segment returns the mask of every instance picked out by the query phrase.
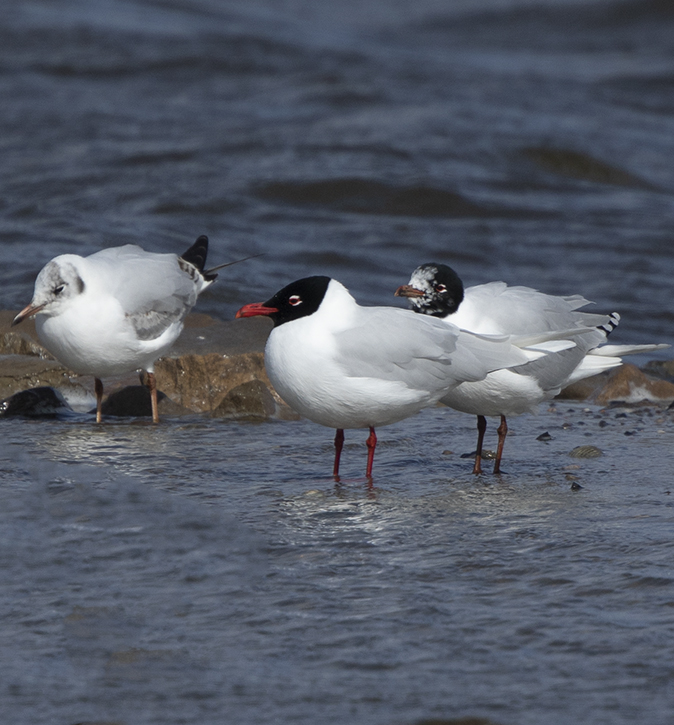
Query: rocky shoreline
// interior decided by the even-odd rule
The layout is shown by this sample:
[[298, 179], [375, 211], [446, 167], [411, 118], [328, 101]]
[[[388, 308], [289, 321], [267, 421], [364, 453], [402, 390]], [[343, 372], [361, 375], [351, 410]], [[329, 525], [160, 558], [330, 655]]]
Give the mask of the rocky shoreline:
[[[155, 369], [160, 396], [159, 416], [204, 415], [216, 417], [266, 419], [293, 419], [298, 417], [278, 396], [267, 376], [264, 365], [264, 346], [272, 325], [268, 319], [257, 317], [223, 321], [201, 313], [195, 313], [187, 316], [185, 327], [169, 355], [157, 361]], [[32, 319], [12, 329], [11, 322], [17, 312], [0, 310], [0, 416], [43, 415], [90, 411], [95, 405], [93, 377], [74, 374], [59, 363], [39, 344]], [[642, 370], [628, 362], [618, 369], [578, 382], [563, 391], [558, 398], [606, 405], [622, 402], [633, 404], [648, 401], [667, 404], [674, 401], [674, 360], [649, 362]], [[104, 415], [121, 416], [150, 416], [149, 395], [136, 374], [105, 379]]]

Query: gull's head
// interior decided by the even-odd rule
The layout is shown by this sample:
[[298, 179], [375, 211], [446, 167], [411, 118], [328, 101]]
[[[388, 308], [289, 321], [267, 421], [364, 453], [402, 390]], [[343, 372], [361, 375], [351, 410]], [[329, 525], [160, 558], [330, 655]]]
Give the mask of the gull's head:
[[414, 311], [420, 313], [443, 318], [456, 312], [464, 297], [463, 283], [454, 270], [447, 265], [435, 263], [428, 263], [420, 266], [412, 273], [409, 283], [398, 288], [395, 295], [408, 298]]
[[68, 305], [74, 299], [83, 293], [85, 289], [85, 284], [77, 268], [77, 257], [73, 255], [63, 255], [52, 260], [41, 270], [36, 279], [33, 298], [29, 305], [22, 310], [13, 320], [12, 325], [16, 325], [26, 318], [39, 314], [51, 317], [59, 315]]
[[344, 289], [341, 284], [325, 276], [314, 276], [295, 281], [282, 289], [264, 303], [254, 303], [246, 305], [238, 310], [235, 317], [239, 318], [263, 315], [270, 317], [276, 326], [314, 314], [320, 307], [329, 289], [334, 290]]

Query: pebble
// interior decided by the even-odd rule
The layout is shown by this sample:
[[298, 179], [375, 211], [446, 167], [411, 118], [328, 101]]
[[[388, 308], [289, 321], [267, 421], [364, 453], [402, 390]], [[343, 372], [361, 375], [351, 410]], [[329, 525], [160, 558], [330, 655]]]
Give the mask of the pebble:
[[569, 456], [576, 458], [594, 458], [598, 457], [603, 456], [603, 451], [595, 446], [591, 445], [582, 445], [576, 447], [569, 452]]

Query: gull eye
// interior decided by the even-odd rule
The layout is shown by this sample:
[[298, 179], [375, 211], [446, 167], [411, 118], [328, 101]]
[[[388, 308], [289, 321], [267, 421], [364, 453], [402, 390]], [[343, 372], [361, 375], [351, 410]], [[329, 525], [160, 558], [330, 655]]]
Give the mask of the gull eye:
[[302, 298], [298, 295], [293, 295], [288, 299], [288, 303], [292, 306], [297, 306], [302, 303]]
[[447, 291], [447, 286], [441, 283], [435, 286], [435, 291], [439, 293], [443, 293]]
[[55, 287], [53, 291], [54, 295], [57, 296], [61, 294], [64, 289], [64, 285], [60, 285], [56, 287]]

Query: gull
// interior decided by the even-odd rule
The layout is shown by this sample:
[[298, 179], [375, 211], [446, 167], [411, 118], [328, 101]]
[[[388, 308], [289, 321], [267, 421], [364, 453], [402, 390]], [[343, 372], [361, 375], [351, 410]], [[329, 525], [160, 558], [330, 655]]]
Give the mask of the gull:
[[518, 336], [555, 331], [575, 344], [556, 350], [554, 342], [547, 346], [548, 354], [522, 366], [491, 372], [482, 380], [465, 382], [455, 387], [439, 400], [447, 406], [477, 416], [478, 439], [473, 473], [481, 474], [481, 455], [486, 426], [486, 416], [500, 416], [494, 473], [501, 473], [501, 459], [508, 429], [506, 417], [535, 411], [540, 402], [553, 398], [565, 387], [582, 379], [621, 365], [620, 355], [664, 349], [669, 345], [605, 345], [607, 335], [619, 324], [620, 316], [616, 313], [601, 315], [577, 311], [591, 302], [580, 296], [553, 296], [523, 286], [509, 286], [503, 282], [495, 282], [464, 288], [462, 281], [452, 268], [444, 264], [428, 263], [420, 266], [413, 272], [409, 283], [398, 288], [395, 294], [409, 299], [414, 311], [474, 333], [512, 335]]
[[300, 414], [317, 424], [336, 429], [333, 475], [338, 479], [345, 428], [369, 428], [366, 478], [371, 481], [376, 439], [375, 428], [402, 420], [437, 402], [453, 388], [468, 381], [479, 381], [495, 370], [524, 364], [539, 357], [544, 353], [517, 347], [507, 335], [484, 336], [462, 331], [457, 326], [395, 307], [361, 307], [341, 283], [326, 276], [313, 276], [290, 283], [265, 302], [245, 305], [236, 313], [239, 318], [260, 315], [268, 316], [275, 323], [265, 347], [265, 364], [270, 380], [281, 397]]
[[73, 372], [95, 376], [96, 421], [100, 423], [103, 392], [102, 378], [141, 369], [147, 372], [147, 385], [150, 390], [153, 422], [158, 422], [157, 396], [154, 362], [169, 350], [181, 332], [185, 317], [194, 305], [200, 293], [212, 284], [217, 276], [214, 271], [224, 265], [204, 271], [209, 239], [203, 234], [183, 255], [150, 253], [135, 245], [107, 248], [86, 257], [72, 254], [60, 255], [49, 261], [37, 276], [32, 301], [13, 319], [12, 326], [33, 315], [39, 340], [53, 356]]

